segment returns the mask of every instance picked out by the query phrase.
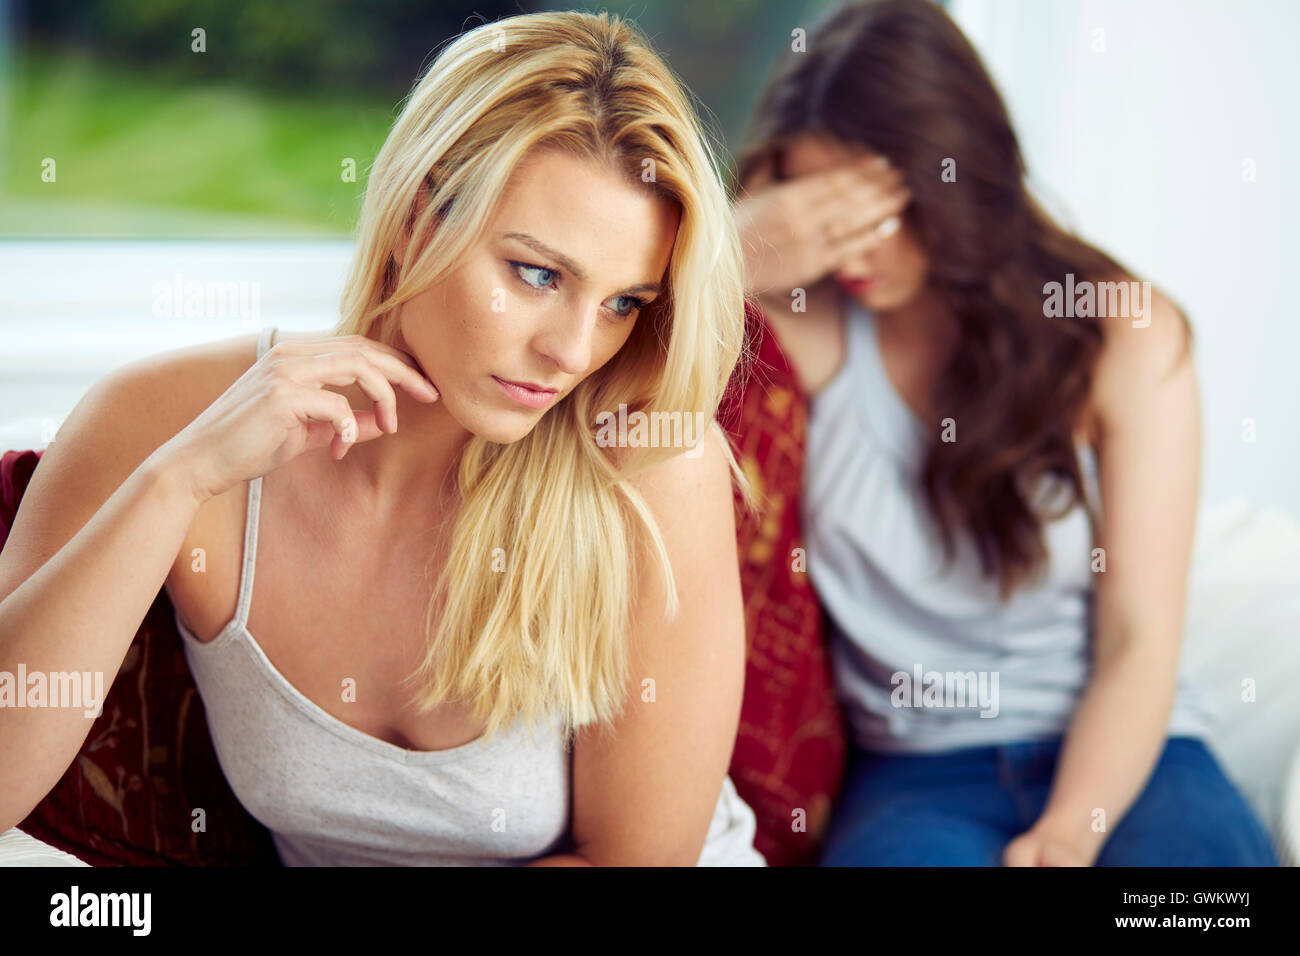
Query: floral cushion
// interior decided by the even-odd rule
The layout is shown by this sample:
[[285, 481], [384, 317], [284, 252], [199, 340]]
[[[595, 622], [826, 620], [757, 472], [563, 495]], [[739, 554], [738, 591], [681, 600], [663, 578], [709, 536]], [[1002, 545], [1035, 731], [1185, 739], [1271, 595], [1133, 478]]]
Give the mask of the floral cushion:
[[752, 518], [742, 509], [737, 492], [737, 527], [748, 641], [746, 678], [738, 736], [729, 773], [739, 793], [754, 810], [759, 824], [754, 844], [772, 866], [814, 864], [843, 776], [848, 736], [844, 716], [837, 699], [823, 637], [824, 615], [802, 561], [799, 498], [806, 440], [806, 398], [761, 311], [749, 304], [746, 319], [752, 359], [747, 370], [737, 373], [718, 419], [734, 441], [740, 463], [762, 501], [760, 514]]
[[[25, 832], [94, 866], [280, 865], [269, 832], [243, 809], [229, 788], [215, 756], [202, 704], [186, 663], [167, 592], [160, 589], [105, 696], [103, 712], [93, 724], [78, 755], [55, 786], [18, 827]], [[0, 548], [7, 538], [22, 495], [38, 463], [40, 451], [10, 451], [0, 457]]]

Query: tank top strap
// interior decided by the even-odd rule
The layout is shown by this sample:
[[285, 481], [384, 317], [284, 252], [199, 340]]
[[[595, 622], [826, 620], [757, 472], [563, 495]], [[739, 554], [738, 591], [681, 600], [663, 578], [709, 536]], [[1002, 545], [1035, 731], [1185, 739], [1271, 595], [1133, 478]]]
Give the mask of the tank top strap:
[[[246, 627], [250, 608], [254, 581], [263, 476], [259, 476], [249, 482], [244, 533], [243, 557], [236, 611], [236, 620], [241, 628]], [[261, 359], [270, 347], [275, 330], [275, 326], [266, 326], [260, 332], [258, 341], [257, 358]]]
[[263, 478], [260, 476], [249, 482], [246, 512], [246, 519], [244, 535], [243, 558], [236, 612], [236, 619], [239, 627], [246, 627], [251, 601], [254, 580], [260, 507], [260, 502]]
[[272, 337], [277, 329], [273, 326], [265, 326], [260, 331], [258, 342], [257, 356], [259, 360], [271, 346]]

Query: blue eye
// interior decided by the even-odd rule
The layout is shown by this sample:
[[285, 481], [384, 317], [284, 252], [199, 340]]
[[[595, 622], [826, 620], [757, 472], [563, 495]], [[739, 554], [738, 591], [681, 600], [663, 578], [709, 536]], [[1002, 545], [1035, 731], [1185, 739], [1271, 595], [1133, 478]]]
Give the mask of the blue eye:
[[630, 305], [623, 309], [615, 309], [614, 312], [622, 317], [629, 317], [644, 308], [645, 304], [645, 300], [632, 296], [618, 296], [617, 299], [626, 300]]
[[[560, 275], [558, 270], [514, 260], [507, 260], [523, 283], [535, 291], [544, 291], [553, 285]], [[643, 309], [647, 304], [646, 300], [631, 295], [621, 295], [613, 298], [628, 303], [623, 309], [610, 309], [620, 320], [629, 318]]]
[[[558, 275], [557, 271], [521, 262], [510, 261], [513, 267], [522, 280], [531, 287], [537, 289], [543, 289], [551, 285]], [[531, 281], [524, 274], [528, 272], [545, 274], [548, 278], [539, 285]]]

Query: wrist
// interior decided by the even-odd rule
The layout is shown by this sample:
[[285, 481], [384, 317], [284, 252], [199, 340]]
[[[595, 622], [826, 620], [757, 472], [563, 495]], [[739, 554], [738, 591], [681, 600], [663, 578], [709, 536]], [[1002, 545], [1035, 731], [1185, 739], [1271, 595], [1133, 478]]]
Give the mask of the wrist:
[[203, 479], [189, 454], [168, 444], [161, 447], [152, 454], [141, 464], [139, 471], [145, 484], [156, 493], [172, 501], [197, 508], [215, 495]]
[[1090, 863], [1097, 857], [1109, 834], [1107, 830], [1093, 830], [1095, 816], [1088, 810], [1079, 808], [1048, 808], [1040, 817], [1033, 827], [1039, 834], [1066, 845]]

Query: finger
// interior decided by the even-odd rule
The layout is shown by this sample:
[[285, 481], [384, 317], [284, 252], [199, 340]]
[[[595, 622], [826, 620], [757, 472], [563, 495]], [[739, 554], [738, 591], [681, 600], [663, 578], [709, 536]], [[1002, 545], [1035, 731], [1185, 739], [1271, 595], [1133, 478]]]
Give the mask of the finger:
[[874, 210], [902, 199], [910, 200], [911, 194], [900, 176], [885, 183], [869, 182], [862, 180], [846, 185], [832, 201], [813, 207], [810, 211], [820, 229], [834, 236], [840, 236], [856, 231], [868, 222], [877, 221], [887, 213], [878, 213]]
[[424, 401], [436, 400], [440, 393], [436, 386], [427, 376], [415, 358], [409, 353], [390, 345], [362, 336], [354, 336], [357, 347], [361, 348], [379, 367], [386, 370], [391, 381], [401, 386], [417, 399]]
[[368, 410], [353, 409], [353, 415], [357, 425], [357, 432], [355, 441], [349, 442], [344, 441], [344, 437], [335, 433], [330, 440], [331, 455], [340, 461], [356, 444], [379, 437], [385, 433], [379, 427], [372, 412]]
[[1079, 866], [1084, 865], [1073, 850], [1054, 842], [1049, 842], [1043, 847], [1042, 866], [1060, 867]]
[[1033, 866], [1036, 862], [1035, 858], [1036, 854], [1035, 846], [1030, 840], [1016, 839], [1005, 847], [1003, 860], [1004, 866]]
[[[822, 235], [827, 243], [833, 246], [844, 243], [866, 230], [878, 228], [888, 216], [900, 214], [912, 200], [911, 192], [902, 186], [889, 192], [879, 193], [873, 192], [846, 200], [822, 226]], [[888, 234], [882, 234], [882, 238], [887, 238]]]
[[890, 166], [877, 167], [874, 157], [840, 165], [824, 172], [806, 178], [806, 200], [811, 210], [820, 215], [838, 208], [846, 201], [854, 202], [869, 198], [878, 193], [887, 192], [904, 185], [902, 173]]
[[353, 409], [352, 414], [357, 426], [357, 437], [355, 442], [344, 442], [332, 422], [327, 422], [312, 420], [305, 422], [307, 436], [304, 451], [327, 445], [331, 446], [333, 457], [338, 458], [349, 448], [356, 444], [376, 438], [386, 434], [380, 428], [375, 420], [373, 412], [363, 409]]
[[355, 383], [375, 405], [377, 423], [387, 433], [395, 432], [397, 427], [396, 396], [392, 386], [388, 380], [363, 352], [354, 350], [332, 352], [306, 358], [301, 368], [302, 374], [310, 376], [310, 384], [317, 385], [347, 386]]
[[854, 255], [870, 251], [899, 231], [902, 224], [902, 218], [911, 200], [910, 194], [904, 193], [891, 196], [857, 210], [839, 233], [831, 232], [825, 238], [826, 252], [837, 262]]
[[328, 345], [330, 351], [354, 350], [366, 355], [392, 383], [399, 385], [415, 399], [427, 403], [435, 402], [441, 395], [435, 384], [425, 375], [413, 356], [399, 349], [359, 335], [349, 335], [306, 341], [289, 341], [278, 343], [274, 348], [282, 354], [301, 356], [321, 354], [322, 345]]
[[885, 240], [894, 230], [883, 230], [877, 237], [874, 233], [886, 219], [901, 213], [911, 201], [911, 192], [900, 186], [890, 191], [867, 190], [848, 194], [835, 208], [824, 210], [816, 221], [808, 224], [808, 235], [817, 248], [814, 254], [818, 262], [832, 268], [849, 256], [874, 249], [873, 240]]
[[902, 217], [898, 212], [887, 216], [879, 222], [832, 243], [828, 243], [821, 253], [829, 262], [827, 266], [828, 271], [833, 271], [842, 265], [874, 252], [900, 230], [902, 225]]
[[356, 416], [345, 397], [341, 394], [307, 386], [300, 386], [296, 397], [297, 413], [300, 420], [306, 422], [310, 421], [327, 423], [335, 433], [334, 451], [336, 458], [341, 458], [340, 447], [353, 444], [359, 436], [360, 427]]

